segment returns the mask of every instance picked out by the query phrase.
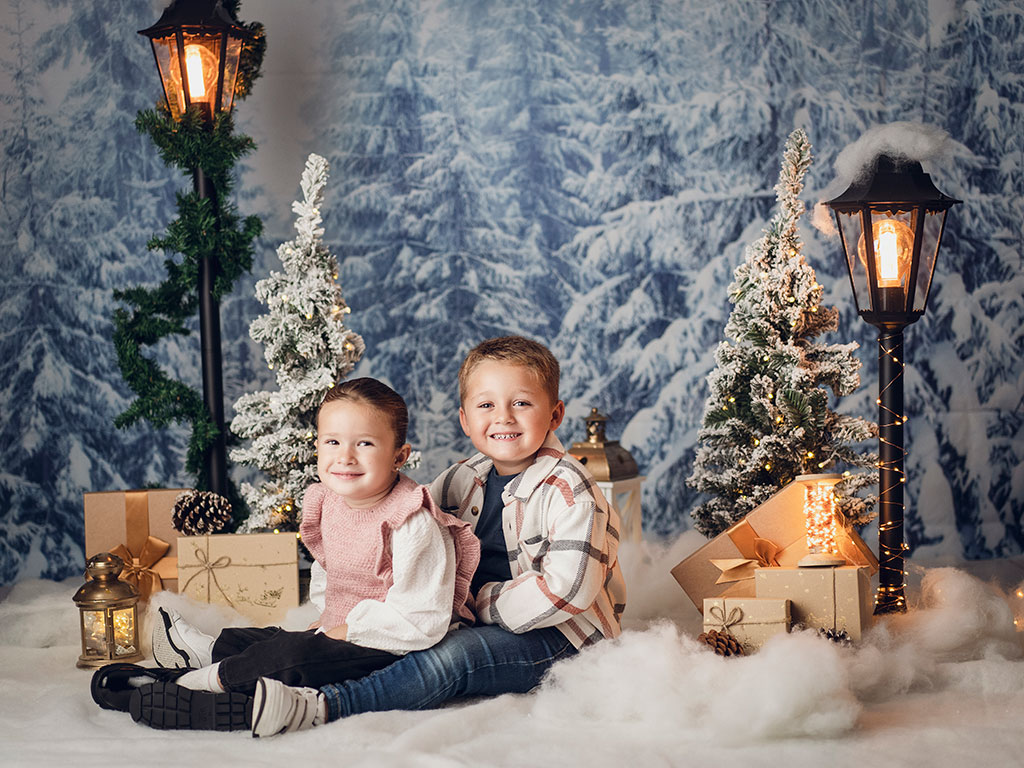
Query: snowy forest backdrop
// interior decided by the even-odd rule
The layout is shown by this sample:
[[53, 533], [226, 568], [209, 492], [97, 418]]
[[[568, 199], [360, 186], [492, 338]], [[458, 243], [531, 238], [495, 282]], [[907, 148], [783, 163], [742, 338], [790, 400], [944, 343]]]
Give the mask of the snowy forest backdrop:
[[[236, 124], [258, 142], [238, 184], [241, 213], [261, 215], [267, 227], [252, 274], [222, 306], [226, 403], [271, 381], [260, 350], [247, 337], [249, 321], [260, 312], [251, 284], [279, 266], [273, 249], [293, 235], [290, 208], [307, 152], [323, 154], [332, 164], [324, 214], [327, 241], [338, 257], [351, 326], [368, 344], [358, 373], [383, 377], [408, 398], [413, 417], [410, 441], [424, 454], [416, 479], [425, 480], [470, 449], [456, 421], [456, 369], [465, 350], [487, 336], [518, 332], [547, 342], [563, 362], [563, 391], [570, 417], [558, 433], [566, 445], [583, 437], [581, 416], [593, 405], [610, 415], [609, 434], [631, 449], [646, 477], [644, 512], [648, 535], [668, 535], [691, 526], [689, 511], [699, 499], [686, 484], [714, 353], [730, 308], [725, 289], [747, 246], [770, 217], [783, 142], [794, 127], [806, 128], [815, 154], [805, 199], [813, 204], [834, 176], [832, 159], [871, 125], [905, 119], [941, 126], [956, 140], [947, 163], [928, 169], [941, 190], [965, 201], [951, 215], [927, 314], [907, 331], [908, 540], [914, 555], [985, 558], [1022, 552], [1024, 350], [1024, 48], [1024, 3], [1004, 0], [724, 0], [711, 4], [696, 0], [244, 0], [239, 17], [266, 24], [268, 48], [263, 77], [236, 110]], [[31, 577], [65, 578], [83, 564], [82, 492], [183, 484], [184, 430], [114, 430], [113, 419], [128, 403], [110, 340], [114, 288], [162, 280], [164, 255], [144, 248], [174, 215], [174, 192], [190, 182], [163, 165], [150, 141], [131, 125], [138, 110], [152, 107], [161, 92], [147, 41], [136, 33], [156, 20], [164, 4], [131, 0], [8, 0], [0, 9], [0, 388], [0, 585]], [[835, 341], [860, 340], [864, 384], [838, 409], [875, 419], [875, 330], [857, 318], [838, 246], [805, 224], [805, 254], [842, 317]], [[195, 335], [160, 345], [159, 356], [170, 371], [199, 387], [199, 342]]]

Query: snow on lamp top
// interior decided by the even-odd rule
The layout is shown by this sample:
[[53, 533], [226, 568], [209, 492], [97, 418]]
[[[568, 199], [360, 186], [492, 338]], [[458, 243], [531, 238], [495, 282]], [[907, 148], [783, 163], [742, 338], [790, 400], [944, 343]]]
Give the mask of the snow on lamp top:
[[826, 203], [835, 216], [858, 310], [865, 320], [880, 327], [900, 327], [918, 320], [926, 306], [948, 210], [959, 201], [940, 192], [923, 169], [917, 156], [934, 156], [944, 144], [944, 133], [906, 123], [875, 129], [839, 155], [836, 163], [851, 180], [846, 190]]

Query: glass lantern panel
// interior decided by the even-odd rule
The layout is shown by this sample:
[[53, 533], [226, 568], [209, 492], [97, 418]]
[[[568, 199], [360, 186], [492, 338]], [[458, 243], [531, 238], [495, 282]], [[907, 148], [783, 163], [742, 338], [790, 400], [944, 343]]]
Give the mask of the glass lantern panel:
[[81, 614], [83, 651], [86, 656], [106, 657], [107, 651], [106, 616], [106, 612], [102, 610], [95, 611], [83, 610]]
[[114, 634], [114, 656], [134, 655], [137, 651], [136, 644], [136, 609], [134, 605], [128, 608], [112, 610], [112, 623]]
[[177, 65], [177, 50], [175, 36], [173, 33], [164, 37], [152, 38], [152, 45], [169, 110], [174, 119], [178, 120], [184, 112], [186, 107], [184, 91], [181, 82], [180, 70]]
[[238, 71], [242, 45], [242, 39], [229, 37], [226, 44], [222, 102], [221, 110], [226, 112], [231, 110], [235, 91], [235, 83]]
[[859, 210], [851, 212], [837, 212], [837, 218], [840, 224], [840, 234], [842, 241], [843, 251], [847, 259], [847, 264], [853, 288], [855, 303], [858, 311], [869, 306], [868, 278], [865, 263], [857, 258], [858, 244], [862, 242], [861, 229], [861, 214]]
[[917, 275], [913, 310], [923, 312], [926, 307], [932, 279], [935, 267], [946, 215], [946, 211], [925, 211], [920, 254], [920, 260]]
[[[872, 246], [878, 305], [871, 308], [877, 312], [905, 312], [914, 248], [914, 230], [913, 211], [871, 210], [872, 232]], [[864, 261], [867, 257], [866, 248], [860, 242], [858, 250], [859, 257]]]
[[198, 105], [208, 119], [212, 117], [213, 106], [216, 101], [219, 70], [220, 38], [219, 34], [186, 33], [184, 37], [185, 69], [188, 82], [188, 90], [191, 104]]

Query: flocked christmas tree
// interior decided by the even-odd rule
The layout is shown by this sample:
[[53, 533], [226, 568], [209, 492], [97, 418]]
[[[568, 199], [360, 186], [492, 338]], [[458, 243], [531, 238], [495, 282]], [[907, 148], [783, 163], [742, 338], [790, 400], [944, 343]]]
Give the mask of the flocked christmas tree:
[[728, 293], [734, 306], [725, 329], [727, 338], [716, 350], [717, 367], [708, 376], [709, 389], [693, 472], [688, 483], [712, 497], [691, 512], [697, 529], [708, 536], [717, 535], [801, 474], [843, 472], [844, 480], [835, 487], [839, 506], [849, 522], [860, 524], [870, 519], [873, 500], [855, 493], [878, 480], [874, 472], [855, 472], [856, 468], [875, 469], [878, 456], [856, 445], [878, 434], [875, 425], [863, 419], [840, 414], [831, 409], [827, 386], [836, 397], [851, 394], [860, 385], [859, 362], [854, 355], [857, 343], [825, 345], [812, 339], [838, 327], [838, 311], [821, 306], [822, 289], [813, 270], [803, 259], [796, 226], [806, 207], [799, 197], [811, 158], [810, 143], [800, 128], [788, 137], [777, 189], [778, 210], [759, 239], [747, 248], [745, 262], [738, 267]]
[[261, 469], [268, 480], [256, 485], [244, 483], [241, 490], [252, 511], [239, 530], [248, 531], [269, 529], [298, 530], [300, 495], [316, 477], [315, 413], [326, 391], [350, 372], [365, 349], [361, 337], [346, 327], [344, 319], [351, 309], [345, 304], [337, 278], [338, 262], [322, 242], [321, 207], [329, 166], [324, 158], [311, 153], [301, 178], [302, 201], [293, 202], [298, 236], [277, 249], [285, 272], [274, 272], [256, 284], [256, 298], [268, 307], [268, 312], [251, 322], [250, 336], [265, 347], [265, 359], [276, 376], [278, 390], [245, 394], [237, 400], [231, 428], [238, 436], [252, 440], [249, 446], [231, 451], [232, 460]]

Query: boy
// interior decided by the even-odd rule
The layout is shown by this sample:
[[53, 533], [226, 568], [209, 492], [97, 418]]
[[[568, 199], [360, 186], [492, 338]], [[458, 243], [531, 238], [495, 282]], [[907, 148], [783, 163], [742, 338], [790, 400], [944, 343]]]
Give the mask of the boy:
[[522, 337], [511, 336], [484, 341], [469, 353], [459, 372], [460, 425], [479, 453], [440, 474], [430, 492], [442, 509], [470, 523], [481, 542], [481, 560], [472, 584], [480, 625], [450, 632], [436, 647], [412, 653], [363, 679], [315, 688], [291, 688], [275, 680], [261, 679], [256, 691], [252, 720], [253, 736], [264, 736], [303, 728], [365, 711], [433, 708], [455, 698], [529, 691], [556, 660], [574, 655], [581, 646], [619, 635], [626, 590], [617, 559], [619, 519], [588, 472], [566, 452], [554, 433], [564, 417], [564, 405], [558, 397], [559, 364], [545, 346]]

